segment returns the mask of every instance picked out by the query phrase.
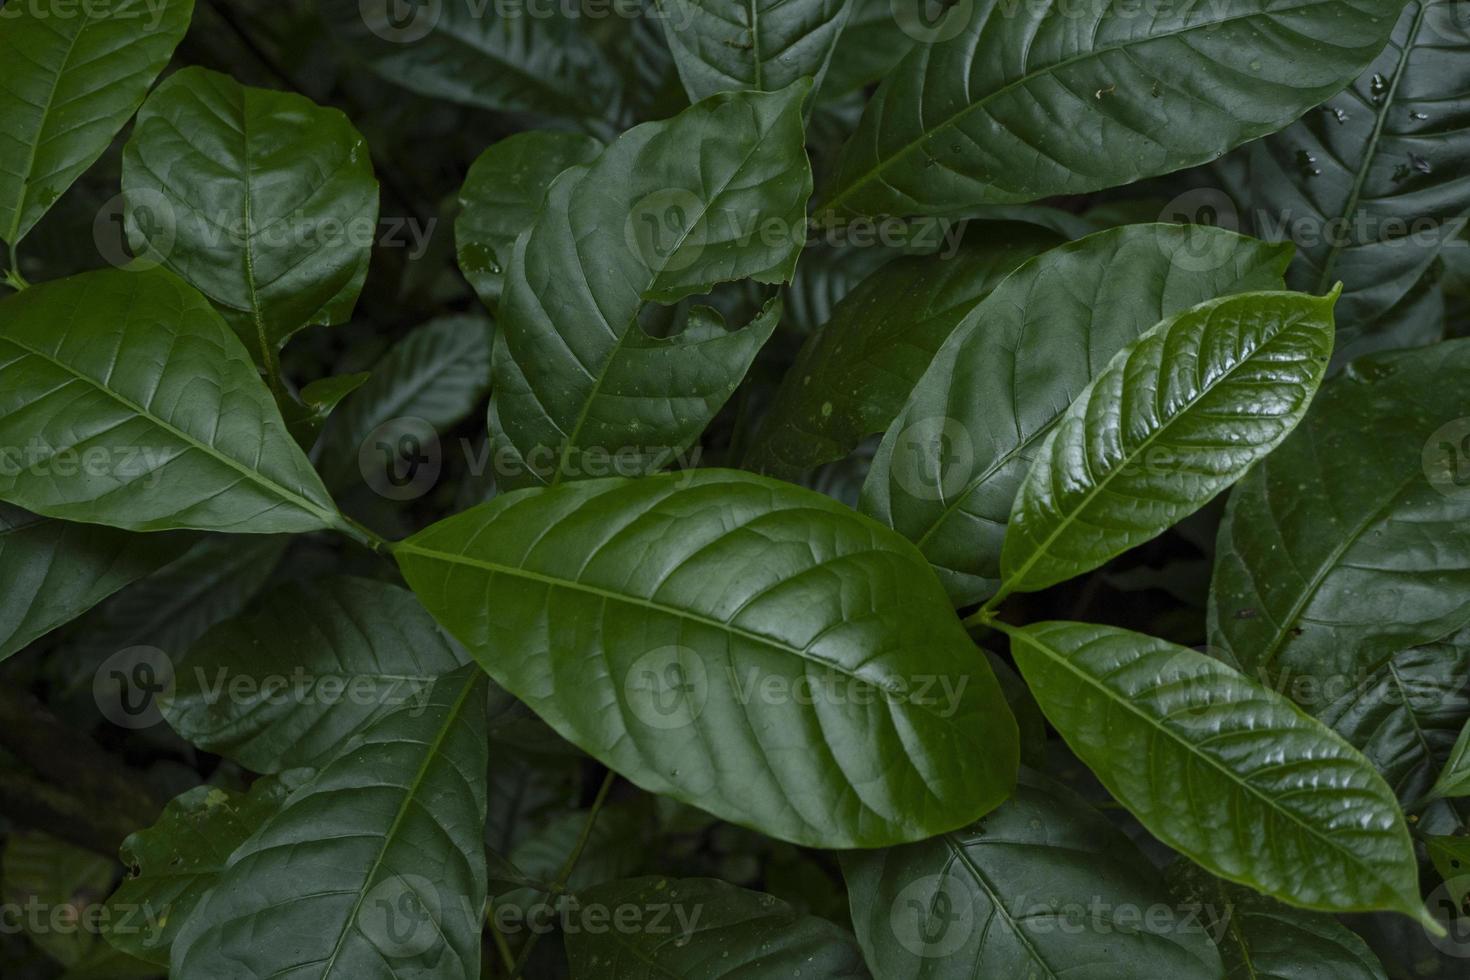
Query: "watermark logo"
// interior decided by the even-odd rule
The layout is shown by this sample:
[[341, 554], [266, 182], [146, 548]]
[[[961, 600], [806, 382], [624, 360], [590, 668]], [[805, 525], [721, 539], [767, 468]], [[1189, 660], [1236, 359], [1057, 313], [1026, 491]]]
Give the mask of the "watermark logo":
[[1203, 272], [1221, 268], [1235, 256], [1235, 245], [1225, 237], [1213, 233], [1215, 229], [1239, 233], [1241, 225], [1239, 212], [1232, 198], [1221, 190], [1210, 188], [1198, 188], [1180, 194], [1167, 203], [1158, 215], [1162, 222], [1186, 226], [1185, 246], [1175, 252], [1171, 260], [1177, 267], [1190, 272]]
[[1470, 497], [1470, 417], [1463, 417], [1447, 423], [1435, 431], [1425, 443], [1422, 453], [1423, 470], [1432, 487], [1446, 497], [1459, 498]]
[[705, 247], [707, 232], [703, 217], [706, 206], [701, 198], [689, 191], [670, 187], [645, 196], [634, 205], [625, 221], [625, 238], [629, 247], [650, 269], [673, 272], [688, 268], [698, 260]]
[[172, 696], [175, 686], [175, 673], [172, 661], [163, 650], [152, 646], [136, 646], [119, 651], [102, 662], [94, 676], [93, 685], [94, 700], [103, 716], [119, 727], [138, 730], [149, 728], [161, 722], [160, 701]]
[[634, 662], [625, 676], [623, 687], [624, 700], [635, 717], [649, 728], [667, 731], [681, 729], [693, 724], [700, 716], [707, 702], [709, 691], [708, 671], [702, 659], [690, 648], [672, 645], [648, 652]]
[[1461, 875], [1442, 883], [1426, 898], [1426, 906], [1430, 912], [1445, 928], [1446, 936], [1436, 936], [1426, 931], [1430, 942], [1443, 953], [1451, 957], [1465, 959], [1470, 958], [1470, 876]]
[[975, 0], [890, 0], [890, 9], [895, 22], [904, 33], [915, 41], [928, 44], [944, 42], [959, 36], [971, 22], [975, 11]]
[[931, 875], [915, 880], [897, 894], [890, 909], [890, 929], [900, 945], [914, 955], [926, 959], [947, 957], [959, 951], [970, 939], [975, 929], [976, 917], [973, 899], [952, 875]]
[[[148, 271], [164, 264], [177, 242], [178, 230], [177, 215], [172, 203], [160, 192], [144, 189], [116, 195], [110, 199], [98, 210], [93, 223], [93, 239], [99, 254], [107, 263], [117, 268], [128, 268], [135, 271]], [[136, 254], [129, 246], [130, 239], [147, 242], [146, 248]]]
[[360, 445], [358, 459], [360, 473], [368, 486], [382, 497], [396, 501], [407, 501], [420, 498], [437, 484], [443, 467], [442, 451], [437, 431], [428, 421], [413, 415], [388, 419], [373, 429]]
[[432, 32], [438, 24], [443, 12], [443, 0], [359, 0], [359, 9], [362, 20], [367, 29], [382, 40], [397, 44], [411, 44], [421, 40]]
[[422, 955], [437, 943], [441, 934], [441, 908], [437, 887], [425, 877], [414, 875], [395, 875], [378, 883], [365, 896], [357, 914], [357, 925], [365, 937], [384, 955], [394, 960]]
[[900, 432], [893, 450], [893, 474], [902, 490], [914, 499], [934, 501], [952, 498], [963, 490], [973, 469], [975, 454], [973, 442], [966, 427], [956, 419], [936, 415], [911, 424]]

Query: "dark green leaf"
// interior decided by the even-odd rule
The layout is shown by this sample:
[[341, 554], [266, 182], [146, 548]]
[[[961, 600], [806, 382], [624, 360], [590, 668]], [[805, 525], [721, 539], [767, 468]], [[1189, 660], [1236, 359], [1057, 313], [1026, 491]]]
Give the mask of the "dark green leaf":
[[846, 26], [839, 38], [830, 62], [822, 91], [824, 99], [831, 100], [850, 94], [879, 81], [893, 69], [913, 45], [913, 39], [902, 31], [894, 16], [892, 0], [851, 0], [853, 8]]
[[234, 760], [256, 772], [271, 773], [298, 767], [318, 767], [334, 757], [348, 740], [381, 717], [405, 705], [423, 704], [436, 680], [467, 660], [411, 595], [403, 589], [370, 580], [340, 577], [287, 585], [269, 595], [252, 615], [222, 623], [203, 636], [176, 667], [175, 690], [159, 705], [172, 728], [194, 745]]
[[181, 977], [280, 976], [331, 978], [417, 977], [456, 980], [478, 976], [487, 879], [482, 831], [486, 809], [485, 681], [480, 668], [470, 665], [440, 679], [424, 702], [407, 705], [377, 720], [283, 804], [281, 810], [231, 854], [215, 886], [176, 937], [169, 973]]
[[[1470, 796], [1470, 712], [1466, 712], [1467, 722], [1458, 735], [1443, 769], [1431, 790], [1430, 795], [1435, 798]], [[1463, 691], [1470, 688], [1470, 678], [1466, 678], [1460, 690], [1456, 692], [1460, 701], [1464, 701]], [[1462, 709], [1466, 706], [1462, 703], [1458, 705]]]
[[171, 76], [145, 103], [124, 154], [122, 182], [128, 205], [128, 236], [134, 252], [148, 262], [161, 264], [209, 297], [261, 366], [275, 370], [279, 350], [288, 338], [308, 325], [335, 325], [349, 319], [363, 283], [378, 228], [378, 188], [364, 140], [340, 111], [318, 106], [302, 96], [244, 86], [225, 75], [190, 67]]
[[999, 585], [1002, 543], [1014, 501], [1032, 459], [1073, 400], [1121, 349], [1160, 321], [1217, 296], [1278, 287], [1291, 251], [1213, 229], [1147, 224], [1104, 231], [1053, 250], [1024, 264], [959, 325], [941, 348], [882, 442], [863, 492], [863, 509], [914, 541], [938, 570], [957, 606], [984, 599]]
[[922, 42], [900, 62], [875, 95], [843, 157], [841, 173], [823, 209], [861, 214], [938, 214], [989, 203], [1021, 202], [1101, 189], [1207, 162], [1236, 146], [1281, 128], [1355, 78], [1384, 45], [1404, 0], [1296, 0], [1288, 4], [1251, 0], [1176, 4], [1166, 9], [1110, 4], [1065, 9], [1059, 1], [1016, 5], [997, 0], [952, 5], [933, 21], [909, 14], [907, 28]]
[[0, 498], [48, 516], [139, 530], [190, 528], [246, 533], [301, 532], [336, 526], [341, 520], [322, 483], [292, 439], [244, 347], [201, 295], [166, 272], [104, 270], [34, 287], [4, 301], [5, 329], [0, 338], [0, 442], [22, 462], [0, 472]]
[[659, 0], [659, 11], [681, 78], [692, 102], [720, 92], [741, 90], [779, 91], [803, 77], [812, 78], [815, 90], [820, 88], [836, 44], [850, 14], [853, 0]]
[[127, 533], [46, 519], [0, 503], [0, 625], [0, 660], [9, 657], [46, 633], [76, 618], [114, 593], [168, 563], [188, 544], [187, 539], [172, 535], [141, 537]]
[[985, 235], [961, 247], [952, 257], [914, 256], [891, 262], [867, 278], [841, 302], [826, 325], [808, 339], [787, 374], [748, 461], [753, 468], [792, 478], [820, 464], [847, 456], [864, 436], [884, 430], [904, 406], [939, 348], [975, 306], [1021, 263], [1061, 241], [1059, 237], [1029, 225], [986, 226]]
[[1435, 928], [1419, 897], [1417, 867], [1407, 827], [1391, 791], [1366, 759], [1329, 729], [1281, 697], [1204, 654], [1122, 629], [1073, 623], [1044, 623], [1020, 629], [1008, 628], [1015, 659], [1044, 712], [1076, 754], [1153, 835], [1213, 873], [1299, 907], [1335, 911], [1397, 910]]
[[1158, 875], [1126, 837], [1070, 790], [1023, 770], [1015, 796], [979, 823], [950, 834], [898, 848], [843, 854], [843, 869], [851, 899], [853, 920], [868, 963], [883, 980], [965, 980], [976, 977], [1105, 980], [1126, 976], [1191, 980], [1220, 980], [1220, 958], [1197, 916], [1173, 904]]
[[1470, 837], [1431, 836], [1426, 839], [1426, 849], [1436, 870], [1442, 878], [1450, 896], [1462, 916], [1470, 913]]
[[172, 943], [196, 906], [215, 885], [233, 851], [279, 811], [286, 798], [312, 775], [308, 770], [297, 770], [254, 782], [248, 794], [231, 792], [212, 786], [197, 786], [172, 800], [152, 827], [136, 832], [124, 841], [120, 855], [129, 875], [108, 900], [109, 915], [104, 934], [113, 947], [160, 966], [167, 966]]
[[91, 905], [111, 884], [115, 862], [61, 840], [33, 830], [13, 830], [7, 834], [0, 857], [0, 898], [5, 908], [5, 930], [9, 935], [21, 931], [51, 958], [66, 966], [82, 961], [100, 942], [94, 932], [82, 927], [82, 908]]
[[455, 228], [459, 267], [486, 306], [493, 312], [498, 307], [516, 238], [531, 226], [552, 181], [563, 171], [573, 166], [589, 164], [602, 152], [602, 144], [589, 136], [562, 132], [532, 130], [499, 141], [486, 150], [472, 165], [459, 195], [461, 210]]
[[[826, 920], [801, 914], [775, 897], [750, 891], [713, 879], [673, 879], [651, 877], [611, 882], [580, 895], [584, 921], [603, 920], [602, 925], [568, 931], [566, 942], [573, 980], [652, 980], [673, 976], [688, 980], [739, 980], [760, 977], [800, 977], [809, 980], [866, 980], [869, 976], [853, 937]], [[632, 926], [609, 927], [612, 915], [620, 913]]]
[[1302, 427], [1235, 489], [1220, 532], [1210, 610], [1211, 641], [1248, 672], [1269, 676], [1311, 676], [1322, 680], [1359, 677], [1401, 650], [1438, 640], [1470, 622], [1470, 498], [1466, 474], [1470, 451], [1464, 382], [1470, 374], [1470, 341], [1458, 339], [1421, 350], [1373, 355], [1355, 362], [1346, 376], [1325, 387]]
[[702, 470], [629, 481], [593, 481], [507, 495], [427, 529], [395, 549], [405, 576], [425, 604], [501, 684], [572, 742], [641, 786], [786, 840], [824, 847], [879, 846], [919, 839], [962, 825], [994, 807], [1008, 794], [1016, 768], [1016, 729], [997, 684], [914, 549], [891, 532], [810, 491], [734, 471]]
[[1080, 575], [1151, 539], [1200, 508], [1277, 446], [1302, 419], [1326, 371], [1332, 347], [1335, 292], [1323, 299], [1294, 293], [1249, 293], [1211, 301], [1166, 320], [1120, 351], [1080, 394], [1042, 446], [1016, 498], [1003, 547], [1001, 591], [1035, 591]]
[[13, 1], [0, 16], [0, 62], [7, 66], [0, 78], [0, 206], [0, 240], [15, 247], [62, 194], [100, 157], [140, 104], [189, 27], [194, 0], [119, 0], [70, 6]]
[[637, 320], [646, 301], [672, 302], [708, 291], [718, 283], [750, 278], [766, 283], [789, 282], [805, 236], [805, 207], [812, 183], [804, 151], [801, 106], [809, 85], [800, 81], [782, 92], [713, 95], [667, 122], [644, 124], [621, 136], [591, 166], [567, 170], [555, 181], [533, 227], [517, 241], [507, 278], [493, 357], [495, 391], [489, 413], [501, 486], [518, 488], [588, 476], [633, 475], [665, 467], [694, 440], [735, 388], [780, 315], [779, 301], [767, 306], [753, 324], [731, 333], [716, 312], [698, 307], [682, 333], [652, 337]]

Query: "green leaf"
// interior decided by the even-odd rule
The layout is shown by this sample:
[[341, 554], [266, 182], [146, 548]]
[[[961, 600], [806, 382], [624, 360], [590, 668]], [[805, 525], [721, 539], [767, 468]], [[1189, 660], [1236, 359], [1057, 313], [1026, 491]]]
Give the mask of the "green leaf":
[[565, 935], [572, 980], [653, 980], [667, 976], [688, 980], [733, 980], [748, 977], [800, 977], [809, 980], [866, 980], [868, 975], [853, 936], [824, 919], [800, 913], [776, 897], [743, 889], [715, 879], [675, 879], [649, 877], [611, 882], [588, 890], [579, 897], [586, 914], [600, 916], [622, 912], [632, 926], [580, 928]]
[[858, 91], [881, 80], [894, 68], [913, 45], [913, 38], [902, 31], [894, 16], [892, 0], [851, 0], [852, 10], [847, 24], [837, 41], [824, 82], [822, 93], [824, 100], [830, 101]]
[[1010, 591], [1035, 591], [1080, 575], [1151, 539], [1207, 503], [1277, 446], [1302, 419], [1326, 371], [1332, 347], [1335, 291], [1324, 299], [1291, 293], [1251, 293], [1210, 301], [1164, 321], [1118, 353], [1079, 395], [1042, 446], [1016, 498], [1003, 547], [1001, 596]]
[[872, 274], [842, 300], [825, 326], [809, 337], [789, 369], [748, 461], [753, 468], [789, 478], [850, 453], [865, 436], [885, 429], [902, 409], [939, 348], [980, 301], [1023, 262], [1061, 242], [1057, 236], [1029, 225], [985, 226], [985, 233], [939, 262], [932, 256], [912, 256], [893, 261]]
[[299, 767], [319, 767], [335, 756], [352, 737], [398, 707], [423, 703], [437, 679], [467, 661], [408, 591], [366, 579], [335, 577], [284, 586], [266, 597], [251, 615], [221, 623], [202, 637], [177, 666], [174, 691], [159, 704], [173, 730], [197, 747], [232, 759], [255, 772], [268, 773]]
[[317, 6], [329, 30], [367, 67], [386, 80], [423, 95], [496, 111], [533, 113], [575, 119], [612, 118], [620, 114], [623, 95], [618, 73], [582, 26], [581, 18], [568, 17], [551, 8], [533, 12], [526, 8], [498, 7], [479, 0], [446, 0], [404, 7], [391, 0], [322, 0]]
[[[1460, 732], [1452, 748], [1444, 767], [1429, 794], [1431, 798], [1454, 798], [1470, 796], [1470, 717]], [[1470, 686], [1470, 679], [1467, 679], [1466, 686]]]
[[144, 531], [189, 528], [247, 533], [300, 532], [336, 526], [341, 520], [322, 483], [292, 439], [245, 349], [201, 294], [164, 272], [112, 269], [36, 286], [5, 300], [6, 328], [0, 339], [0, 446], [23, 447], [21, 464], [0, 471], [0, 498], [47, 516]]
[[1210, 609], [1210, 641], [1250, 673], [1355, 679], [1401, 650], [1442, 639], [1470, 622], [1470, 606], [1463, 598], [1470, 586], [1470, 493], [1465, 480], [1467, 424], [1463, 385], [1470, 372], [1470, 340], [1453, 340], [1421, 350], [1372, 355], [1353, 363], [1346, 376], [1325, 387], [1304, 424], [1234, 490], [1220, 531]]
[[1289, 697], [1333, 729], [1372, 761], [1406, 807], [1424, 798], [1440, 772], [1450, 762], [1457, 737], [1470, 716], [1470, 633], [1463, 631], [1454, 637], [1392, 654], [1365, 675], [1339, 678], [1321, 678], [1308, 674], [1258, 678]]
[[836, 44], [850, 14], [853, 0], [659, 0], [658, 9], [678, 70], [692, 102], [717, 93], [736, 90], [779, 91], [803, 77], [812, 78], [814, 89], [820, 89]]
[[490, 377], [491, 324], [482, 316], [458, 315], [438, 318], [409, 332], [375, 365], [370, 379], [348, 398], [328, 422], [322, 437], [319, 468], [327, 484], [335, 490], [347, 489], [396, 458], [385, 454], [382, 446], [392, 444], [401, 431], [423, 436], [444, 431], [466, 417], [489, 391]]
[[1072, 623], [1044, 623], [1022, 628], [1003, 627], [1012, 639], [1012, 653], [1044, 712], [1078, 757], [1153, 835], [1213, 873], [1299, 907], [1334, 912], [1382, 910], [1403, 912], [1438, 932], [1419, 898], [1417, 867], [1407, 827], [1391, 791], [1366, 759], [1329, 729], [1279, 696], [1209, 656], [1160, 640], [1116, 628]]
[[50, 631], [75, 619], [114, 593], [170, 562], [189, 542], [177, 536], [139, 536], [43, 518], [0, 503], [0, 625], [0, 660], [7, 658]]
[[7, 833], [0, 859], [0, 896], [5, 908], [5, 931], [10, 934], [21, 931], [50, 957], [66, 967], [81, 961], [99, 942], [90, 924], [89, 911], [111, 883], [116, 864], [110, 860], [40, 832], [12, 829]]
[[294, 439], [304, 448], [309, 449], [314, 446], [324, 425], [340, 402], [368, 381], [371, 375], [368, 371], [325, 377], [309, 383], [299, 390], [299, 400], [289, 400], [283, 407], [283, 414]]
[[686, 329], [671, 336], [651, 336], [637, 318], [647, 301], [671, 302], [710, 291], [717, 283], [752, 278], [765, 283], [789, 282], [805, 236], [805, 206], [812, 184], [803, 144], [802, 103], [809, 85], [800, 81], [782, 92], [713, 95], [667, 122], [644, 124], [620, 136], [591, 166], [567, 170], [554, 182], [533, 227], [517, 241], [501, 306], [493, 359], [495, 389], [489, 414], [500, 485], [513, 489], [587, 476], [634, 475], [659, 469], [694, 441], [736, 387], [781, 313], [775, 300], [748, 327], [730, 333], [714, 310], [696, 308]]
[[903, 847], [843, 854], [842, 865], [852, 904], [852, 918], [868, 964], [885, 980], [965, 980], [979, 976], [1045, 978], [1171, 977], [1180, 980], [1220, 980], [1221, 961], [1201, 923], [1190, 912], [1173, 906], [1161, 879], [1130, 841], [1075, 793], [1024, 769], [1015, 796], [982, 821], [959, 831]]
[[216, 884], [233, 851], [279, 811], [288, 796], [311, 776], [310, 771], [298, 770], [255, 781], [246, 795], [202, 784], [171, 800], [153, 826], [130, 835], [124, 842], [119, 856], [130, 872], [107, 902], [108, 916], [103, 934], [113, 947], [145, 961], [166, 967], [173, 942], [198, 904]]
[[1234, 147], [1283, 127], [1357, 77], [1384, 45], [1404, 0], [1364, 0], [1350, 5], [1326, 0], [1190, 2], [1151, 10], [1109, 3], [1065, 10], [1059, 1], [1016, 6], [1001, 0], [952, 5], [936, 21], [911, 24], [924, 37], [879, 87], [844, 153], [839, 176], [822, 210], [863, 215], [949, 213], [977, 205], [1025, 201], [1098, 190], [1208, 162]]
[[1470, 915], [1470, 870], [1470, 838], [1457, 836], [1431, 836], [1426, 839], [1426, 849], [1433, 864], [1448, 888], [1449, 894], [1461, 915]]
[[163, 265], [208, 297], [259, 363], [275, 372], [280, 349], [287, 339], [309, 325], [339, 325], [350, 317], [365, 278], [373, 242], [377, 238], [378, 188], [365, 142], [341, 111], [322, 107], [299, 95], [242, 86], [226, 75], [190, 67], [171, 76], [145, 103], [124, 153], [122, 178], [131, 248], [142, 260]]
[[455, 226], [459, 267], [486, 306], [493, 312], [498, 307], [516, 239], [531, 226], [552, 181], [563, 171], [574, 166], [591, 164], [602, 151], [602, 144], [589, 136], [563, 132], [535, 130], [514, 135], [490, 146], [471, 166], [459, 195], [461, 210]]
[[485, 680], [478, 666], [469, 665], [440, 679], [425, 702], [408, 705], [376, 721], [282, 805], [281, 811], [232, 852], [216, 886], [197, 907], [173, 945], [169, 973], [178, 976], [293, 976], [319, 978], [414, 977], [460, 979], [479, 976], [481, 933], [487, 885], [483, 833], [486, 805]]
[[1387, 980], [1383, 968], [1364, 940], [1330, 916], [1295, 909], [1215, 878], [1182, 858], [1169, 867], [1170, 882], [1180, 894], [1199, 907], [1204, 925], [1215, 938], [1225, 965], [1224, 980], [1357, 980]]
[[[1462, 161], [1470, 156], [1470, 130], [1447, 118], [1446, 109], [1470, 90], [1470, 47], [1455, 3], [1415, 1], [1404, 6], [1388, 44], [1353, 84], [1290, 127], [1251, 146], [1236, 200], [1251, 207], [1251, 224], [1262, 237], [1296, 237], [1302, 244], [1289, 278], [1293, 288], [1321, 293], [1340, 279], [1347, 284], [1337, 311], [1340, 351], [1361, 353], [1381, 328], [1375, 324], [1419, 283], [1445, 242], [1463, 228], [1463, 216], [1470, 211], [1470, 188], [1456, 176]], [[1296, 234], [1293, 228], [1324, 228], [1321, 234]]]
[[428, 608], [500, 683], [573, 743], [642, 787], [785, 840], [823, 847], [882, 846], [926, 837], [967, 823], [997, 805], [1010, 791], [1017, 763], [1016, 729], [996, 682], [912, 547], [885, 529], [814, 492], [733, 471], [700, 470], [630, 481], [592, 481], [511, 494], [441, 522], [398, 545], [395, 554], [407, 580]]
[[884, 437], [863, 490], [862, 508], [915, 542], [938, 571], [957, 606], [989, 597], [999, 585], [1002, 544], [1014, 501], [1032, 459], [1073, 400], [1122, 348], [1164, 319], [1218, 296], [1279, 287], [1291, 248], [1265, 244], [1212, 228], [1146, 225], [1103, 231], [1043, 254], [1020, 267], [952, 331]]
[[0, 85], [0, 240], [16, 247], [58, 198], [100, 157], [141, 103], [188, 28], [194, 0], [118, 0], [64, 8], [45, 4], [11, 3], [0, 17], [0, 62], [8, 65]]

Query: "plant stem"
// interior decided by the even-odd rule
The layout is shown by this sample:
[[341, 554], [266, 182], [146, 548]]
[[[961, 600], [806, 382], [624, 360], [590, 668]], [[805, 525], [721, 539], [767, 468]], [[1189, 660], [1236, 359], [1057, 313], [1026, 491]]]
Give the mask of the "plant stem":
[[513, 976], [516, 970], [516, 962], [504, 936], [494, 923], [493, 902], [487, 903], [486, 916], [487, 925], [506, 971], [508, 976]]
[[11, 258], [10, 267], [5, 273], [4, 282], [14, 290], [21, 291], [29, 287], [29, 283], [20, 272], [19, 263], [19, 251], [18, 246], [12, 246], [10, 253]]
[[996, 620], [996, 614], [999, 606], [1010, 593], [1009, 589], [1003, 585], [1001, 589], [993, 596], [977, 611], [970, 616], [964, 619], [962, 625], [968, 629], [978, 626], [993, 626]]
[[391, 554], [394, 549], [394, 544], [367, 527], [345, 515], [338, 514], [339, 519], [335, 527], [339, 532], [377, 554]]
[[[578, 840], [561, 869], [548, 895], [560, 893], [564, 891], [577, 863], [588, 843], [600, 811], [616, 778], [616, 774], [609, 770], [600, 786]], [[541, 932], [533, 932], [520, 953], [510, 979], [515, 980], [521, 976], [540, 937]]]

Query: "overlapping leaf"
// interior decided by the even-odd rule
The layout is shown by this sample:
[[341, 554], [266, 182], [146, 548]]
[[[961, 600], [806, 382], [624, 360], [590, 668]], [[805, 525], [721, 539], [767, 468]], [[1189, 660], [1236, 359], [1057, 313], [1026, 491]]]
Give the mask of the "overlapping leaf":
[[804, 77], [811, 77], [819, 90], [836, 44], [851, 12], [851, 0], [659, 0], [659, 10], [669, 44], [690, 99], [696, 101], [720, 92], [741, 90], [777, 91]]
[[1419, 898], [1417, 867], [1409, 834], [1393, 793], [1363, 755], [1285, 699], [1208, 656], [1166, 642], [1116, 628], [1072, 623], [1044, 623], [1022, 628], [1008, 628], [1015, 659], [1044, 712], [1076, 754], [1153, 835], [1213, 873], [1299, 907], [1328, 911], [1391, 910], [1431, 922]]
[[286, 586], [266, 597], [252, 615], [222, 623], [199, 640], [176, 667], [175, 689], [159, 704], [170, 725], [193, 745], [235, 760], [255, 772], [270, 773], [297, 767], [317, 767], [332, 759], [349, 739], [381, 717], [406, 705], [423, 704], [437, 679], [461, 665], [466, 659], [411, 595], [400, 588], [368, 580], [343, 577]]
[[48, 519], [0, 503], [0, 625], [0, 660], [9, 656], [50, 631], [78, 617], [110, 595], [170, 562], [189, 542], [176, 536], [140, 536]]
[[1015, 496], [1044, 440], [1072, 402], [1123, 347], [1162, 320], [1216, 296], [1279, 287], [1291, 251], [1211, 228], [1147, 225], [1103, 231], [1046, 253], [1024, 264], [952, 332], [883, 439], [863, 491], [863, 509], [914, 541], [938, 571], [957, 605], [987, 597], [999, 585], [1001, 548]]
[[140, 104], [189, 27], [194, 0], [117, 0], [71, 6], [19, 3], [9, 4], [0, 20], [0, 59], [7, 67], [0, 79], [0, 224], [0, 240], [15, 247], [63, 193], [103, 153]]
[[749, 278], [768, 283], [789, 281], [805, 235], [805, 203], [812, 185], [804, 150], [801, 105], [809, 86], [800, 81], [782, 92], [721, 94], [704, 100], [668, 122], [645, 124], [625, 133], [590, 166], [566, 171], [554, 182], [532, 229], [518, 240], [509, 270], [493, 356], [494, 394], [489, 415], [503, 487], [516, 488], [591, 476], [633, 475], [659, 468], [692, 442], [734, 390], [780, 314], [775, 301], [748, 327], [730, 333], [714, 311], [697, 307], [683, 332], [654, 338], [637, 320], [646, 301], [671, 302], [708, 291], [717, 283]]
[[486, 810], [485, 680], [479, 668], [471, 664], [441, 679], [423, 704], [409, 704], [377, 720], [308, 783], [293, 793], [270, 820], [231, 853], [212, 891], [199, 903], [173, 944], [169, 973], [181, 976], [296, 976], [322, 979], [415, 976], [458, 980], [478, 975], [486, 882], [483, 828]]
[[611, 882], [586, 891], [581, 902], [602, 909], [640, 909], [644, 915], [631, 929], [579, 930], [567, 934], [566, 945], [573, 980], [649, 980], [678, 976], [687, 980], [733, 980], [746, 977], [800, 976], [812, 980], [866, 980], [868, 974], [852, 936], [824, 919], [799, 913], [785, 902], [714, 879], [673, 879], [649, 877]]
[[1077, 398], [1041, 448], [1015, 500], [1002, 552], [1002, 590], [1034, 591], [1077, 576], [1154, 537], [1205, 504], [1279, 444], [1301, 420], [1326, 371], [1332, 347], [1334, 294], [1321, 298], [1292, 293], [1249, 293], [1211, 301], [1168, 319], [1119, 352]]
[[1143, 8], [1112, 4], [1067, 7], [1059, 0], [1018, 6], [999, 0], [952, 5], [931, 22], [909, 15], [922, 41], [896, 67], [869, 104], [843, 158], [840, 174], [823, 207], [838, 214], [940, 214], [984, 204], [1025, 201], [1110, 187], [1212, 160], [1233, 147], [1279, 129], [1341, 89], [1367, 66], [1386, 41], [1403, 0], [1232, 0]]
[[922, 838], [963, 825], [1000, 803], [1011, 787], [1017, 762], [1016, 730], [998, 686], [913, 547], [886, 529], [813, 492], [736, 471], [702, 470], [630, 481], [588, 481], [505, 496], [442, 522], [396, 546], [398, 562], [419, 598], [497, 680], [569, 740], [641, 786], [783, 839], [824, 847], [879, 846]]
[[1058, 237], [1035, 227], [1017, 224], [990, 226], [950, 257], [912, 256], [886, 264], [845, 297], [824, 327], [809, 337], [787, 373], [748, 462], [754, 468], [789, 477], [848, 454], [864, 436], [884, 430], [907, 402], [937, 351], [972, 309], [1021, 263], [1061, 241]]
[[145, 103], [124, 154], [122, 183], [128, 204], [128, 234], [134, 253], [168, 268], [210, 298], [261, 366], [275, 370], [279, 349], [290, 336], [309, 325], [334, 325], [349, 318], [361, 289], [377, 232], [378, 188], [365, 142], [341, 111], [320, 107], [299, 95], [243, 86], [227, 76], [196, 67], [173, 74]]
[[844, 854], [841, 862], [851, 898], [853, 921], [868, 963], [885, 980], [963, 980], [979, 976], [1105, 980], [1123, 976], [1171, 977], [1180, 980], [1220, 980], [1221, 961], [1200, 921], [1180, 910], [1164, 920], [1141, 913], [1171, 905], [1162, 881], [1128, 840], [1079, 796], [1024, 769], [1016, 794], [991, 815], [963, 830], [899, 848]]
[[1220, 532], [1210, 610], [1211, 641], [1249, 673], [1316, 677], [1321, 680], [1355, 678], [1399, 651], [1441, 639], [1470, 622], [1470, 605], [1463, 601], [1470, 584], [1470, 424], [1465, 421], [1464, 379], [1470, 375], [1470, 341], [1457, 340], [1414, 351], [1370, 355], [1354, 363], [1344, 377], [1325, 387], [1304, 424], [1235, 489]]
[[0, 339], [0, 443], [23, 455], [20, 464], [0, 472], [0, 498], [47, 516], [139, 530], [190, 528], [248, 533], [301, 532], [336, 526], [341, 520], [322, 483], [292, 439], [245, 349], [204, 297], [166, 272], [105, 270], [33, 287], [5, 301], [6, 327]]

